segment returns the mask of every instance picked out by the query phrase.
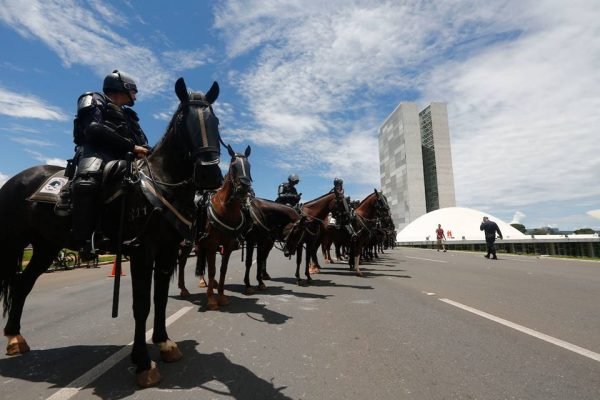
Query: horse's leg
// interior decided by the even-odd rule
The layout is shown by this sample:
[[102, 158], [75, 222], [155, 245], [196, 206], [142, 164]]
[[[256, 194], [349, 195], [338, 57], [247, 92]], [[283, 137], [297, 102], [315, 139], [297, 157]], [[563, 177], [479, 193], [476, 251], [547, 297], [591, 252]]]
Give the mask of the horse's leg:
[[[60, 251], [60, 247], [56, 247], [43, 243], [35, 243], [33, 249], [33, 255], [26, 269], [20, 274], [14, 275], [6, 281], [4, 277], [2, 279], [3, 288], [2, 290], [6, 300], [10, 305], [7, 322], [5, 326], [4, 333], [8, 340], [6, 352], [7, 355], [15, 355], [27, 352], [31, 349], [20, 333], [21, 326], [20, 323], [26, 299], [40, 275], [48, 269], [51, 264], [53, 259]], [[21, 266], [16, 265], [21, 256], [23, 250], [18, 246], [11, 246], [13, 255], [4, 254], [3, 257], [8, 256], [9, 260], [14, 261], [13, 268], [16, 273], [16, 268]], [[5, 283], [10, 286], [4, 288]]]
[[330, 257], [329, 250], [330, 250], [328, 246], [329, 244], [327, 238], [324, 238], [321, 243], [321, 245], [322, 255], [325, 263], [332, 263], [332, 261]]
[[302, 262], [302, 256], [303, 248], [302, 244], [299, 244], [297, 248], [296, 255], [296, 269], [295, 276], [297, 280], [297, 284], [300, 285], [302, 284], [302, 281], [300, 277], [299, 271], [301, 262]]
[[354, 247], [353, 254], [354, 259], [353, 261], [353, 265], [355, 272], [357, 276], [363, 277], [363, 273], [360, 270], [360, 266], [359, 268], [360, 263], [360, 259], [362, 252], [362, 247], [360, 243], [356, 243]]
[[266, 261], [269, 253], [272, 247], [272, 244], [263, 242], [259, 249], [257, 249], [257, 277], [256, 275], [257, 282], [257, 286], [258, 290], [266, 290], [267, 287], [264, 283], [263, 279], [270, 279], [270, 277], [266, 271]]
[[148, 250], [141, 249], [136, 249], [135, 253], [131, 255], [131, 273], [133, 304], [133, 311], [135, 323], [134, 336], [134, 342], [131, 355], [132, 362], [136, 365], [137, 384], [142, 387], [150, 387], [159, 383], [162, 378], [156, 364], [150, 358], [145, 340], [146, 322], [149, 314], [151, 303], [150, 304], [152, 277], [152, 259]]
[[307, 245], [307, 260], [310, 260], [309, 265], [309, 272], [312, 274], [316, 274], [320, 272], [321, 267], [319, 264], [317, 255], [318, 245], [319, 245], [319, 241], [315, 240], [316, 241], [312, 241], [309, 252], [308, 247]]
[[342, 255], [340, 250], [340, 246], [339, 242], [335, 243], [334, 244], [334, 245], [336, 257], [338, 260], [342, 260]]
[[195, 274], [199, 277], [199, 281], [198, 288], [205, 288], [208, 286], [205, 278], [206, 262], [207, 262], [205, 254], [207, 253], [205, 249], [198, 248], [196, 256], [196, 267]]
[[204, 254], [206, 258], [206, 262], [208, 269], [207, 299], [207, 309], [212, 310], [218, 310], [219, 306], [218, 302], [214, 295], [214, 289], [217, 285], [215, 280], [216, 268], [216, 256], [217, 246], [210, 243], [204, 248]]
[[[244, 281], [245, 285], [245, 289], [244, 293], [248, 295], [253, 294], [254, 290], [251, 285], [249, 277], [250, 272], [253, 262], [252, 257], [253, 259], [254, 247], [255, 243], [247, 238], [246, 241], [246, 249], [245, 270]], [[259, 272], [258, 262], [257, 265], [257, 276]], [[259, 252], [257, 248], [257, 260]]]
[[174, 362], [180, 360], [183, 356], [176, 343], [169, 339], [166, 328], [166, 309], [168, 298], [170, 280], [177, 260], [177, 245], [165, 246], [159, 253], [156, 259], [154, 277], [154, 326], [152, 338], [153, 343], [159, 347], [161, 359], [166, 362]]
[[218, 302], [219, 306], [227, 306], [230, 302], [228, 298], [224, 293], [224, 287], [227, 270], [228, 266], [228, 262], [232, 251], [233, 243], [229, 244], [223, 245], [223, 254], [221, 258], [220, 277], [218, 287]]
[[184, 277], [186, 263], [189, 255], [191, 251], [191, 246], [182, 246], [179, 253], [177, 261], [178, 265], [178, 287], [180, 290], [180, 296], [185, 297], [189, 296], [190, 294], [185, 285], [185, 275]]
[[315, 240], [311, 240], [311, 241], [306, 243], [305, 269], [306, 282], [309, 283], [313, 280], [312, 279], [310, 275], [311, 259], [313, 259], [313, 253], [316, 252], [315, 244]]
[[270, 239], [268, 243], [264, 243], [263, 254], [262, 258], [261, 273], [262, 280], [271, 280], [271, 278], [267, 271], [266, 265], [267, 266], [266, 260], [267, 261], [268, 256], [274, 245], [274, 242]]

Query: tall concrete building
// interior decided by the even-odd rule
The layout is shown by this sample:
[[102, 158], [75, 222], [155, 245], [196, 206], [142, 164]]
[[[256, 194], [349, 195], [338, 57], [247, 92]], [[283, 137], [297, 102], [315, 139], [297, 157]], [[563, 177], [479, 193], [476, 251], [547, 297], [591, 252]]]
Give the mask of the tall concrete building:
[[401, 102], [387, 118], [379, 129], [380, 174], [382, 191], [388, 199], [394, 222], [398, 231], [420, 216], [437, 209], [456, 206], [447, 112], [446, 103], [433, 103], [419, 112], [415, 103]]

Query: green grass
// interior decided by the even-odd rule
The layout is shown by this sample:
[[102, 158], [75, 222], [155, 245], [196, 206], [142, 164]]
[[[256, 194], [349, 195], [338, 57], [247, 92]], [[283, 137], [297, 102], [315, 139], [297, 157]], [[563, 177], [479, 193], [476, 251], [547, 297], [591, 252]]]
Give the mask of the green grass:
[[[32, 249], [28, 248], [24, 250], [22, 266], [23, 270], [26, 267], [31, 259], [32, 255]], [[100, 255], [99, 258], [99, 263], [112, 262], [114, 261], [115, 257], [116, 256], [111, 254], [107, 254], [105, 255]]]

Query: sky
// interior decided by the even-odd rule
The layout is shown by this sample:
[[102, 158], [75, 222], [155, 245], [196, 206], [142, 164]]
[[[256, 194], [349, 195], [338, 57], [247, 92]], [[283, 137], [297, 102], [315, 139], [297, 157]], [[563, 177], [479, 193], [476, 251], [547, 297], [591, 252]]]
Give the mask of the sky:
[[529, 228], [549, 226], [565, 230], [592, 228], [600, 230], [600, 111], [600, 1], [594, 0], [439, 1], [283, 0], [158, 1], [106, 0], [0, 0], [0, 185], [20, 171], [37, 164], [62, 164], [73, 155], [72, 126], [78, 96], [87, 91], [101, 91], [103, 77], [116, 68], [135, 77], [139, 91], [135, 107], [151, 145], [159, 141], [178, 102], [174, 92], [175, 79], [183, 76], [190, 90], [206, 92], [214, 80], [222, 87], [215, 108], [224, 141], [241, 153], [250, 144], [254, 191], [260, 197], [275, 199], [278, 185], [294, 172], [301, 176], [297, 188], [305, 202], [331, 190], [333, 177], [343, 177], [347, 195], [360, 200], [379, 187], [378, 128], [402, 100], [416, 102], [421, 110], [432, 102], [447, 102], [457, 205], [485, 211], [507, 222], [518, 222]]

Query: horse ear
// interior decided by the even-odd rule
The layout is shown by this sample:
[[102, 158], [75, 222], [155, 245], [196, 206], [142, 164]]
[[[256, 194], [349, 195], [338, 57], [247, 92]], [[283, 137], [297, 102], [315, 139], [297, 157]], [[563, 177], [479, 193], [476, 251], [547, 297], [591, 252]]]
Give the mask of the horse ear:
[[249, 157], [249, 156], [251, 152], [251, 147], [248, 145], [246, 149], [244, 154], [246, 158]]
[[227, 145], [227, 149], [230, 156], [233, 158], [235, 157], [235, 153], [230, 145]]
[[218, 97], [220, 90], [218, 83], [214, 81], [211, 87], [205, 96], [206, 101], [210, 104], [214, 103]]
[[374, 193], [377, 194], [378, 193], [376, 188], [374, 188]]
[[177, 96], [180, 100], [181, 102], [185, 102], [189, 101], [189, 96], [187, 88], [184, 79], [181, 77], [176, 81], [175, 86], [175, 92]]

